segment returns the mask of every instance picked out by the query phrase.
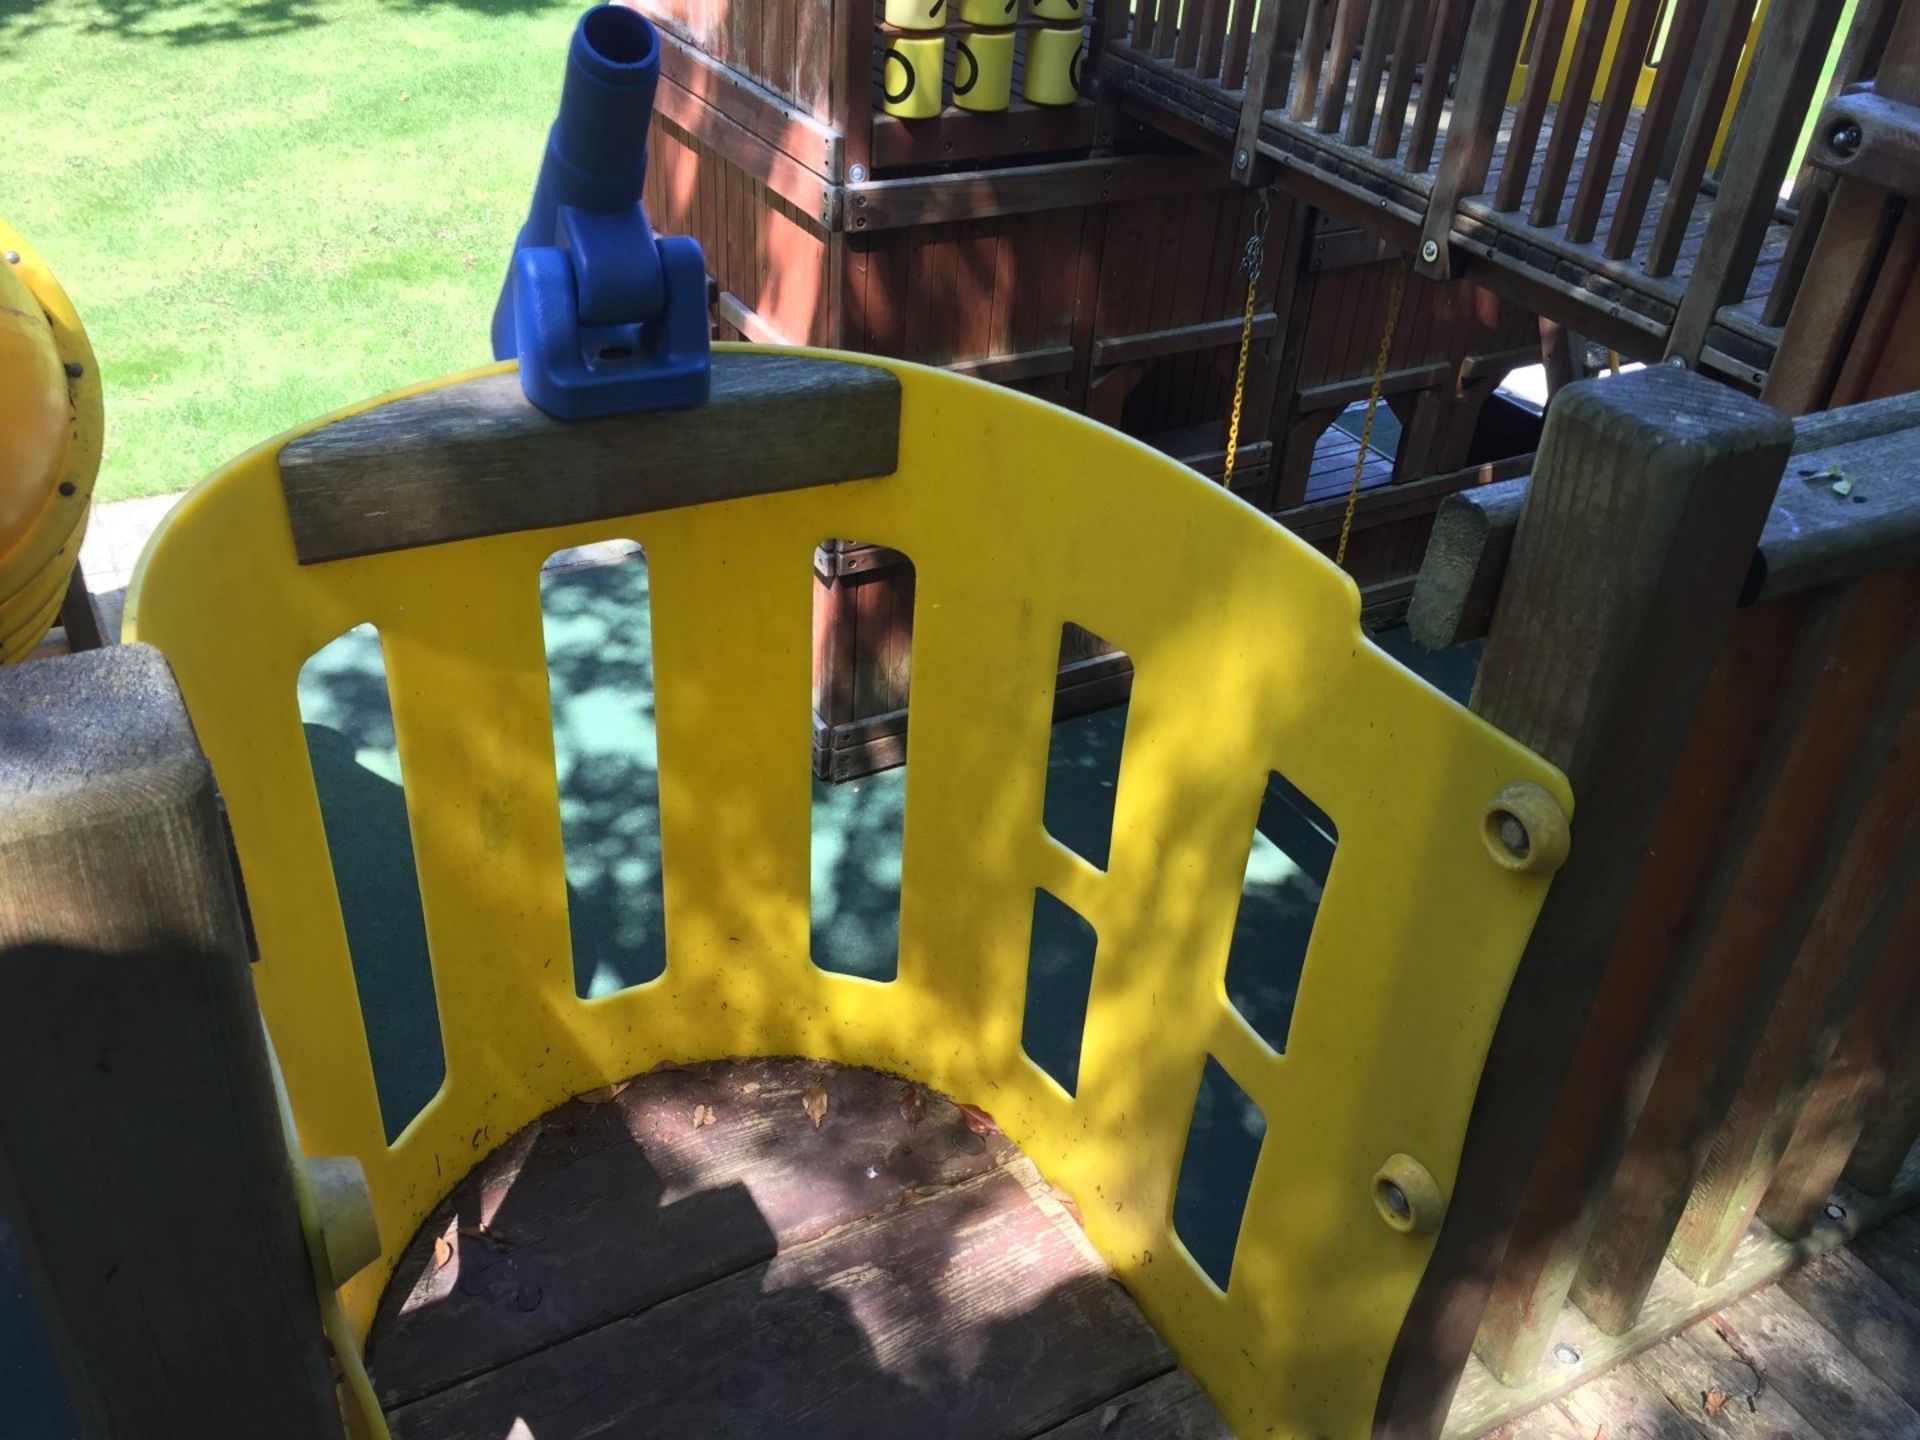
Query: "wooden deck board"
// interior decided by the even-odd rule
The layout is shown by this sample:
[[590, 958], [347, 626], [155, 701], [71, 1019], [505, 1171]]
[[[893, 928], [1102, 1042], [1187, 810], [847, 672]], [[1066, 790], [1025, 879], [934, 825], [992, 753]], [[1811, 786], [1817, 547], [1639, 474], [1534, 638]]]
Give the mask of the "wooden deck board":
[[[1231, 1433], [1093, 1251], [1064, 1204], [1006, 1139], [939, 1097], [875, 1072], [788, 1059], [709, 1063], [656, 1073], [552, 1111], [486, 1160], [422, 1226], [387, 1291], [369, 1347], [369, 1360], [397, 1440], [558, 1440], [604, 1434], [638, 1437], [898, 1437], [920, 1440], [1108, 1436], [1124, 1440], [1225, 1440]], [[817, 1084], [828, 1106], [816, 1128], [804, 1102]]]

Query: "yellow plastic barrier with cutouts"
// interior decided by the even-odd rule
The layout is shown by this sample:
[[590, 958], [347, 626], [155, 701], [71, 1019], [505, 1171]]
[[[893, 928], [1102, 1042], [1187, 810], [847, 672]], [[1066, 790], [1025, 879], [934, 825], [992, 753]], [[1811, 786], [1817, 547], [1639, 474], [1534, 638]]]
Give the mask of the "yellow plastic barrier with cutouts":
[[[325, 563], [297, 565], [271, 441], [203, 483], [162, 522], [133, 581], [126, 624], [170, 659], [228, 805], [259, 940], [258, 991], [308, 1154], [357, 1156], [366, 1168], [385, 1251], [344, 1293], [362, 1336], [400, 1250], [440, 1196], [513, 1131], [571, 1096], [670, 1060], [789, 1052], [884, 1068], [987, 1108], [1052, 1181], [1078, 1197], [1090, 1238], [1241, 1436], [1364, 1436], [1390, 1348], [1432, 1247], [1491, 1030], [1549, 881], [1494, 857], [1482, 812], [1506, 786], [1529, 783], [1571, 806], [1558, 772], [1394, 663], [1362, 636], [1356, 585], [1298, 538], [1158, 452], [1063, 410], [987, 384], [905, 364], [842, 356], [896, 372], [903, 388], [898, 471], [883, 478]], [[538, 574], [554, 550], [617, 536], [641, 542], [650, 567], [667, 960], [660, 979], [596, 1000], [575, 996]], [[855, 536], [907, 552], [918, 572], [897, 980], [883, 983], [826, 972], [808, 953], [812, 551], [830, 536]], [[380, 629], [446, 1058], [444, 1087], [391, 1146], [387, 1145], [295, 689], [304, 660], [362, 621]], [[1223, 975], [1250, 844], [1269, 773], [1277, 768], [1331, 816], [1339, 833], [1284, 1055], [1271, 1051], [1228, 1002]], [[1105, 872], [1047, 836], [1042, 805], [1060, 628], [1071, 620], [1123, 646], [1136, 666]], [[1228, 1288], [1216, 1289], [1174, 1236], [1172, 1198], [1197, 1089], [1212, 1055], [1268, 1120]], [[1036, 886], [1073, 907], [1099, 935], [1075, 1098], [1022, 1051], [1026, 961]], [[1383, 1173], [1421, 1213], [1412, 1225], [1385, 1204]]]

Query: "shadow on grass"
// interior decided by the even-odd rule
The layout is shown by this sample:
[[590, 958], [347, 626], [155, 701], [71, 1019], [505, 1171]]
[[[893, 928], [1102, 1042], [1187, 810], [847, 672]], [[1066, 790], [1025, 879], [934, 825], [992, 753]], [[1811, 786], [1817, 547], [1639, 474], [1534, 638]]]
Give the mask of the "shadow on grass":
[[[176, 47], [213, 45], [279, 37], [352, 18], [328, 0], [203, 0], [199, 3], [182, 3], [178, 0], [98, 0], [85, 6], [64, 0], [11, 0], [0, 7], [0, 52], [20, 45], [43, 32], [62, 30], [153, 42]], [[484, 16], [528, 15], [566, 6], [585, 8], [586, 0], [381, 0], [389, 8], [411, 11], [456, 8]]]

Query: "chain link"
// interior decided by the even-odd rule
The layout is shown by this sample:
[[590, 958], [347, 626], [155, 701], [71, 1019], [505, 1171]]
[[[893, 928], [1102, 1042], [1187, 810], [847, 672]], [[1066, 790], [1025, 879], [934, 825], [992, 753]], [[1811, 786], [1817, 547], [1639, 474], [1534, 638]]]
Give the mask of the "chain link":
[[1343, 567], [1370, 448], [1373, 425], [1380, 400], [1410, 263], [1396, 266], [1362, 431], [1357, 459], [1334, 558], [1336, 564]]
[[1264, 238], [1271, 214], [1270, 194], [1262, 190], [1258, 195], [1252, 231], [1244, 249], [1241, 265], [1247, 286], [1221, 485], [1230, 492], [1235, 471], [1258, 285], [1264, 264]]

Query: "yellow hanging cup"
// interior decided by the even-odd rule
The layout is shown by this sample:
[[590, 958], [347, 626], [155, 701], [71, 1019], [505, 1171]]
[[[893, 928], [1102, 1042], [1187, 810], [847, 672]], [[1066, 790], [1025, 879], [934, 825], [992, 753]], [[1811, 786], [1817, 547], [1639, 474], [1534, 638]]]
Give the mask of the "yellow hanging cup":
[[958, 107], [975, 112], [994, 112], [1006, 110], [1010, 100], [1015, 31], [1004, 29], [975, 31], [957, 36], [952, 102]]
[[901, 29], [919, 31], [939, 30], [945, 26], [951, 0], [884, 0], [884, 18], [887, 24]]
[[1077, 102], [1083, 33], [1079, 27], [1046, 26], [1029, 32], [1027, 40], [1023, 98], [1033, 104], [1063, 106]]
[[906, 119], [923, 119], [936, 117], [942, 109], [942, 75], [944, 60], [944, 36], [895, 35], [890, 39], [885, 57], [883, 75], [884, 110], [887, 114]]
[[1046, 21], [1079, 23], [1085, 19], [1084, 0], [1028, 0], [1029, 13], [1035, 18]]
[[966, 24], [993, 27], [1013, 27], [1017, 21], [1020, 0], [959, 0], [958, 18]]

